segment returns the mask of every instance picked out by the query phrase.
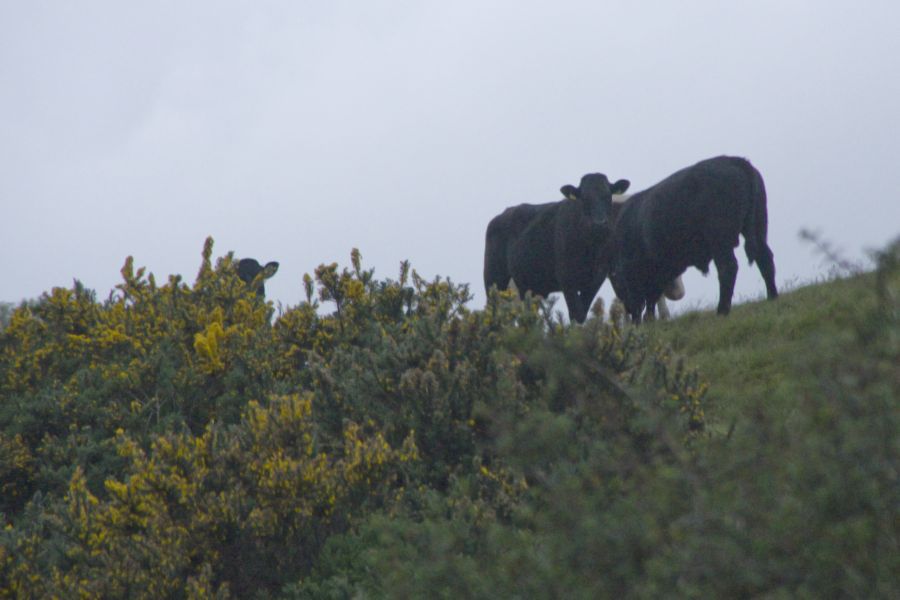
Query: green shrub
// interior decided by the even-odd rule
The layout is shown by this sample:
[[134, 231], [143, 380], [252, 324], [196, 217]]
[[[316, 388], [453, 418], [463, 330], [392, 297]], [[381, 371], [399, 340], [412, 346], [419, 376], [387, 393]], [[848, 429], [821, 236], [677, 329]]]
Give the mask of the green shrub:
[[[851, 327], [838, 336], [820, 337], [783, 368], [811, 393], [746, 408], [720, 433], [698, 436], [690, 402], [666, 403], [666, 396], [647, 392], [666, 382], [696, 382], [667, 361], [635, 361], [613, 381], [640, 383], [632, 378], [656, 372], [655, 384], [601, 394], [588, 348], [597, 348], [597, 321], [558, 337], [552, 332], [522, 356], [529, 373], [519, 381], [542, 391], [523, 414], [509, 413], [497, 430], [494, 461], [526, 483], [506, 514], [494, 510], [488, 499], [472, 492], [476, 480], [471, 474], [454, 480], [445, 494], [429, 493], [416, 511], [374, 516], [355, 533], [332, 538], [314, 575], [285, 589], [291, 597], [345, 597], [355, 594], [378, 597], [687, 597], [896, 597], [900, 591], [900, 490], [897, 467], [900, 463], [900, 370], [900, 321], [897, 313], [900, 243], [882, 255], [876, 278], [862, 279], [879, 301], [850, 319]], [[633, 347], [639, 353], [654, 345], [642, 341]], [[628, 344], [617, 348], [627, 358]], [[638, 336], [632, 328], [620, 335]]]
[[795, 351], [752, 367], [788, 382], [769, 397], [749, 396], [738, 382], [718, 381], [712, 389], [688, 366], [698, 354], [681, 356], [662, 340], [678, 323], [638, 328], [625, 324], [619, 305], [578, 327], [559, 322], [550, 303], [492, 291], [483, 310], [471, 310], [469, 288], [444, 279], [425, 280], [403, 262], [398, 279], [377, 280], [354, 249], [349, 269], [325, 264], [303, 279], [307, 299], [277, 316], [236, 277], [229, 254], [212, 264], [212, 241], [208, 239], [197, 278], [190, 287], [174, 275], [162, 286], [127, 259], [122, 282], [103, 303], [78, 283], [16, 308], [0, 335], [0, 490], [6, 527], [0, 534], [0, 596], [43, 597], [548, 597], [897, 597], [900, 568], [897, 469], [900, 459], [898, 285], [898, 243], [880, 257], [878, 272], [854, 283], [865, 303], [816, 330], [814, 304], [789, 296], [761, 307], [737, 307], [730, 319], [704, 324], [734, 347], [800, 331]]

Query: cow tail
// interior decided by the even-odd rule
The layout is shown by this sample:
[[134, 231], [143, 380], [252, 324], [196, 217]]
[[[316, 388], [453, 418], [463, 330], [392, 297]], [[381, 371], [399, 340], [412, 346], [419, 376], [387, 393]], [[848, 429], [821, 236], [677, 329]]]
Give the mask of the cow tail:
[[742, 233], [745, 239], [745, 250], [749, 263], [752, 264], [760, 258], [760, 253], [766, 246], [768, 222], [767, 215], [767, 196], [764, 182], [760, 173], [750, 163], [745, 161], [746, 168], [751, 182], [751, 199], [747, 216]]

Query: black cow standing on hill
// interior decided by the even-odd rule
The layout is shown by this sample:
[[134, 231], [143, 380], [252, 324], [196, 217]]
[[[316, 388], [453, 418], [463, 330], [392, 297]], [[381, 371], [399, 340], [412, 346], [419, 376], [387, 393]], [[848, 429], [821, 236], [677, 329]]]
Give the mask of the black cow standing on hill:
[[238, 277], [250, 286], [259, 278], [255, 289], [258, 297], [265, 298], [265, 291], [264, 282], [276, 273], [279, 267], [279, 262], [272, 261], [263, 266], [256, 260], [251, 258], [244, 258], [239, 261], [237, 265], [237, 271]]
[[[656, 304], [656, 308], [659, 312], [659, 317], [664, 320], [670, 318], [670, 313], [665, 299], [677, 301], [682, 299], [685, 294], [685, 290], [681, 275], [667, 285], [663, 292], [663, 296], [659, 298]], [[614, 224], [618, 221], [619, 214], [624, 205], [630, 197], [630, 195], [625, 194], [613, 195], [611, 219]], [[654, 316], [654, 311], [650, 311], [650, 317]], [[608, 271], [608, 264], [606, 268]]]
[[489, 222], [486, 234], [484, 280], [487, 291], [493, 285], [504, 291], [512, 280], [522, 297], [528, 291], [546, 297], [552, 292], [563, 291], [571, 320], [584, 322], [591, 303], [606, 275], [606, 269], [599, 264], [602, 251], [611, 232], [610, 221], [612, 195], [624, 193], [630, 183], [621, 179], [612, 185], [604, 174], [589, 174], [582, 177], [579, 188], [568, 184], [560, 188], [566, 200], [539, 205], [523, 204], [508, 208]]
[[705, 160], [679, 171], [650, 188], [631, 196], [622, 207], [610, 245], [610, 278], [617, 296], [624, 302], [626, 310], [634, 322], [640, 323], [642, 310], [646, 307], [649, 316], [666, 286], [692, 265], [707, 274], [710, 261], [715, 261], [720, 287], [717, 312], [725, 316], [730, 310], [738, 266], [733, 249], [739, 245], [739, 234], [744, 236], [746, 254], [751, 265], [755, 260], [765, 282], [769, 300], [777, 297], [773, 256], [767, 244], [767, 215], [765, 186], [760, 174], [746, 159], [722, 156]]

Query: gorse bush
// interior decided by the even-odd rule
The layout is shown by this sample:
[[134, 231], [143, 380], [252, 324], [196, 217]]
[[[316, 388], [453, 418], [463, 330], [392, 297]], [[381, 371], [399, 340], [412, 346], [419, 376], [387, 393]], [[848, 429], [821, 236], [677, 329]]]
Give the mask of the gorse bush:
[[572, 420], [581, 436], [623, 435], [650, 458], [652, 428], [640, 421], [648, 410], [664, 410], [683, 439], [702, 436], [704, 387], [674, 364], [663, 349], [647, 350], [635, 332], [597, 318], [586, 328], [571, 328], [555, 320], [548, 305], [493, 293], [484, 311], [469, 310], [469, 288], [441, 278], [425, 280], [403, 262], [398, 279], [377, 280], [354, 249], [350, 269], [324, 264], [303, 279], [307, 300], [278, 316], [237, 278], [230, 254], [212, 263], [212, 241], [207, 240], [196, 281], [190, 286], [174, 275], [161, 285], [129, 258], [122, 270], [122, 282], [104, 302], [77, 283], [70, 289], [56, 288], [13, 312], [0, 338], [0, 471], [6, 527], [0, 548], [0, 572], [5, 593], [19, 596], [158, 597], [267, 595], [314, 584], [321, 553], [381, 518], [422, 520], [438, 499], [476, 515], [479, 528], [494, 522], [509, 523], [540, 479], [540, 469], [509, 453], [509, 428], [556, 418]]
[[177, 596], [189, 589], [222, 595], [231, 591], [243, 598], [258, 589], [278, 585], [285, 572], [307, 569], [312, 563], [322, 539], [353, 522], [354, 515], [367, 497], [388, 497], [397, 466], [417, 456], [411, 440], [400, 449], [391, 449], [380, 435], [367, 435], [351, 423], [343, 431], [342, 446], [329, 453], [317, 448], [309, 400], [294, 396], [273, 399], [266, 408], [251, 402], [239, 426], [223, 431], [211, 426], [201, 435], [173, 434], [157, 437], [146, 452], [121, 432], [117, 450], [129, 463], [125, 481], [106, 480], [104, 499], [99, 499], [88, 490], [80, 470], [72, 478], [60, 524], [63, 532], [75, 542], [66, 551], [72, 566], [54, 577], [52, 593], [106, 597]]
[[262, 398], [272, 385], [272, 347], [268, 344], [270, 307], [252, 300], [241, 281], [231, 275], [230, 258], [223, 259], [214, 273], [209, 262], [212, 247], [208, 242], [197, 282], [190, 288], [174, 277], [161, 287], [141, 269], [135, 272], [130, 257], [122, 270], [123, 282], [105, 303], [97, 303], [95, 295], [77, 283], [72, 289], [55, 288], [34, 305], [15, 310], [0, 345], [0, 416], [5, 434], [22, 440], [35, 460], [34, 476], [21, 482], [26, 488], [58, 493], [66, 488], [77, 464], [82, 466], [93, 490], [99, 490], [107, 474], [106, 460], [118, 462], [110, 442], [120, 427], [146, 443], [150, 434], [173, 430], [203, 431], [209, 422], [235, 423], [248, 400]]
[[837, 343], [797, 358], [790, 371], [820, 387], [804, 397], [780, 397], [723, 421], [714, 417], [727, 396], [708, 399], [708, 384], [649, 329], [628, 326], [617, 304], [606, 319], [602, 305], [584, 326], [570, 326], [555, 318], [552, 304], [492, 291], [483, 310], [471, 310], [469, 288], [440, 277], [427, 281], [403, 262], [397, 279], [377, 279], [354, 249], [347, 268], [323, 264], [302, 279], [306, 300], [278, 314], [237, 278], [230, 254], [213, 262], [210, 239], [192, 286], [173, 275], [162, 285], [127, 259], [120, 284], [104, 302], [80, 285], [56, 289], [13, 311], [0, 337], [0, 489], [5, 528], [0, 536], [0, 595], [19, 597], [449, 597], [894, 596], [897, 591], [897, 458], [897, 253], [885, 253], [877, 278], [877, 301]]

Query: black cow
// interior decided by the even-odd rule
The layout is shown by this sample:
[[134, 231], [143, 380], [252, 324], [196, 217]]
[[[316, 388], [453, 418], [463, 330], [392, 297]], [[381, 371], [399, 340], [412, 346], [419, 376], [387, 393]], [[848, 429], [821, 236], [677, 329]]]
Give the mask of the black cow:
[[746, 256], [752, 265], [755, 260], [765, 282], [769, 300], [777, 297], [773, 256], [767, 244], [767, 215], [765, 186], [760, 173], [744, 158], [720, 156], [703, 161], [677, 172], [650, 188], [631, 196], [621, 210], [610, 244], [610, 278], [617, 296], [621, 299], [633, 321], [639, 324], [644, 306], [652, 316], [654, 305], [667, 285], [692, 265], [707, 274], [710, 261], [714, 261], [718, 274], [720, 291], [717, 312], [725, 316], [730, 310], [738, 264], [733, 251], [739, 244], [739, 234], [744, 235]]
[[[665, 299], [677, 301], [682, 299], [685, 294], [685, 290], [681, 275], [667, 285], [663, 292], [663, 296], [659, 298], [656, 304], [656, 308], [659, 312], [659, 317], [664, 320], [670, 318], [670, 313]], [[630, 197], [630, 195], [624, 194], [618, 194], [613, 196], [613, 200], [611, 218], [614, 224], [618, 220], [619, 214], [625, 203]], [[654, 316], [654, 311], [650, 310], [648, 314], [651, 318]], [[608, 272], [608, 264], [606, 269]]]
[[239, 261], [237, 265], [237, 273], [238, 277], [252, 287], [256, 280], [257, 284], [255, 288], [257, 296], [265, 298], [265, 291], [264, 282], [276, 273], [279, 267], [279, 262], [272, 261], [263, 266], [256, 260], [251, 258], [244, 258]]
[[539, 205], [523, 204], [508, 208], [489, 223], [486, 233], [484, 276], [485, 288], [489, 290], [493, 284], [504, 291], [512, 280], [522, 297], [528, 291], [545, 297], [554, 292], [563, 291], [571, 320], [583, 322], [593, 299], [605, 277], [606, 269], [599, 266], [600, 255], [611, 232], [610, 218], [612, 195], [625, 192], [630, 182], [621, 179], [612, 185], [604, 174], [589, 174], [582, 177], [579, 188], [568, 184], [560, 188], [566, 200]]

